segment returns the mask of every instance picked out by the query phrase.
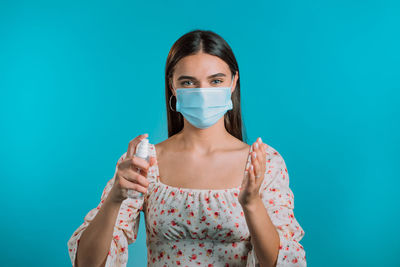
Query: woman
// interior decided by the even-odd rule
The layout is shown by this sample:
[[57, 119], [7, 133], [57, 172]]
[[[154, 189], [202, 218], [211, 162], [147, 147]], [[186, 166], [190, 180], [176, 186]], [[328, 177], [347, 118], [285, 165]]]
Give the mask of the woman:
[[[168, 55], [166, 67], [166, 100], [169, 138], [161, 143], [149, 145], [150, 162], [134, 156], [137, 144], [148, 135], [139, 135], [129, 143], [128, 149], [118, 161], [114, 176], [105, 187], [99, 205], [85, 216], [84, 222], [74, 233], [68, 242], [70, 257], [73, 265], [86, 266], [126, 266], [128, 258], [128, 245], [136, 240], [141, 209], [145, 214], [149, 266], [306, 266], [305, 251], [299, 242], [305, 233], [293, 215], [294, 196], [289, 186], [289, 177], [284, 160], [278, 152], [259, 138], [250, 146], [243, 142], [240, 102], [240, 85], [238, 65], [230, 47], [220, 36], [210, 31], [195, 30], [186, 34], [176, 41]], [[137, 197], [127, 198], [126, 189], [133, 189]]]

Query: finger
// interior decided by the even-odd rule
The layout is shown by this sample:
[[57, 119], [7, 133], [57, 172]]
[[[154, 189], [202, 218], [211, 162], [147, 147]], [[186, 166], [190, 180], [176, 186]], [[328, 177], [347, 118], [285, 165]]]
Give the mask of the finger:
[[266, 149], [267, 145], [263, 143], [261, 138], [260, 136], [257, 140], [256, 144], [257, 148], [255, 148], [255, 150], [257, 153], [257, 157], [259, 164], [261, 168], [261, 170], [260, 168], [261, 173], [265, 172], [266, 164]]
[[148, 172], [150, 168], [150, 167], [154, 166], [156, 162], [156, 158], [151, 156], [150, 158], [149, 156], [148, 167], [149, 168], [144, 169], [140, 169], [141, 172], [140, 172], [143, 176], [147, 178]]
[[255, 170], [253, 164], [251, 164], [249, 170], [249, 183], [251, 184], [255, 184], [256, 179], [255, 176]]
[[252, 145], [254, 146], [252, 154], [252, 162], [254, 169], [255, 176], [260, 176], [258, 177], [259, 178], [255, 177], [256, 179], [260, 178], [262, 170], [262, 164], [261, 166], [263, 159], [263, 155], [261, 151], [261, 142], [260, 144], [261, 138], [258, 138], [256, 142]]
[[122, 179], [120, 183], [121, 183], [121, 187], [128, 189], [132, 189], [139, 192], [144, 193], [144, 194], [147, 193], [147, 187], [143, 187], [142, 185], [133, 183], [130, 182], [125, 179]]
[[258, 177], [254, 177], [257, 179], [261, 177], [261, 167], [258, 159], [257, 158], [257, 154], [256, 152], [252, 152], [252, 164], [254, 171], [255, 176], [260, 176], [257, 178]]
[[250, 150], [249, 154], [250, 158], [250, 162], [247, 163], [249, 164], [245, 166], [247, 167], [245, 170], [245, 178], [243, 179], [242, 186], [243, 187], [245, 188], [249, 186], [251, 182], [250, 179], [250, 170], [252, 165], [252, 161], [254, 149], [254, 143], [250, 146]]
[[150, 156], [149, 159], [149, 165], [151, 166], [155, 165], [156, 161], [156, 157], [152, 156]]
[[257, 153], [257, 159], [261, 165], [263, 158], [263, 149], [262, 144], [260, 136], [255, 143], [254, 151]]
[[259, 148], [261, 156], [259, 157], [260, 161], [259, 161], [261, 168], [261, 173], [264, 173], [266, 169], [267, 157], [267, 145], [264, 143], [262, 143], [261, 137], [260, 140]]
[[242, 185], [241, 186], [242, 188], [246, 188], [248, 186], [249, 178], [249, 172], [250, 166], [249, 166], [245, 169], [244, 178], [242, 181]]
[[123, 173], [122, 175], [122, 179], [123, 178], [131, 183], [135, 183], [141, 185], [139, 186], [148, 187], [149, 183], [149, 181], [143, 176], [137, 172], [131, 170], [127, 170], [129, 171]]
[[268, 145], [266, 143], [262, 143], [264, 153], [268, 152], [267, 151]]
[[142, 158], [135, 156], [133, 156], [133, 157], [129, 159], [131, 163], [131, 169], [136, 171], [137, 169], [138, 168], [144, 170], [144, 169], [146, 170], [148, 169], [150, 165], [148, 161]]
[[263, 171], [264, 173], [266, 169], [267, 157], [267, 149], [268, 145], [264, 143], [262, 143], [262, 147], [261, 151], [262, 149], [263, 160], [261, 164], [261, 166], [263, 167]]
[[135, 170], [138, 168], [141, 169], [147, 169], [151, 166], [155, 165], [155, 164], [157, 161], [155, 157], [149, 157], [149, 161], [146, 160], [141, 158], [134, 155], [133, 157], [122, 160], [118, 165], [121, 169], [127, 168], [130, 167], [130, 169]]
[[142, 134], [134, 138], [134, 139], [129, 142], [126, 158], [131, 158], [136, 152], [136, 148], [137, 144], [139, 144], [141, 140], [142, 140], [148, 137], [148, 134], [146, 133], [144, 134]]
[[154, 165], [156, 158], [154, 156], [150, 156], [149, 155], [148, 160], [150, 166]]
[[126, 159], [119, 163], [118, 167], [121, 171], [122, 170], [128, 169], [137, 172], [147, 178], [147, 176], [150, 166], [153, 166], [156, 162], [156, 158], [154, 157], [150, 157], [148, 162], [145, 160], [139, 157], [133, 156], [133, 158], [130, 158]]

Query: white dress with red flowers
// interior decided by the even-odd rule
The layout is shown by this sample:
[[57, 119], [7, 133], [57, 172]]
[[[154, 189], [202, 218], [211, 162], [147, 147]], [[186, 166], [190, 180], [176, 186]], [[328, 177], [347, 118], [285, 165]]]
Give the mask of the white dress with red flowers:
[[[250, 235], [241, 205], [238, 201], [240, 187], [220, 190], [178, 188], [164, 184], [160, 181], [157, 161], [148, 171], [148, 179], [150, 183], [147, 194], [142, 197], [137, 193], [137, 199], [128, 198], [123, 201], [115, 224], [113, 237], [105, 266], [126, 266], [128, 259], [128, 245], [135, 242], [137, 236], [140, 216], [140, 211], [144, 213], [146, 225], [146, 235], [148, 266], [239, 266], [248, 267], [258, 266], [257, 257], [250, 241]], [[269, 145], [266, 152], [267, 164], [264, 179], [260, 189], [260, 195], [269, 215], [279, 234], [280, 244], [277, 266], [306, 266], [305, 250], [299, 242], [303, 237], [305, 233], [293, 214], [294, 204], [294, 196], [289, 186], [289, 178], [285, 163], [281, 155]], [[69, 253], [71, 261], [74, 267], [77, 245], [81, 235], [97, 213], [113, 185], [115, 177], [115, 172], [114, 177], [109, 180], [103, 191], [100, 203], [85, 216], [84, 221], [75, 231], [68, 242]], [[152, 157], [156, 157], [155, 145], [149, 144], [149, 153]], [[126, 157], [126, 151], [119, 159], [117, 164]], [[250, 165], [251, 159], [249, 154], [246, 168]]]

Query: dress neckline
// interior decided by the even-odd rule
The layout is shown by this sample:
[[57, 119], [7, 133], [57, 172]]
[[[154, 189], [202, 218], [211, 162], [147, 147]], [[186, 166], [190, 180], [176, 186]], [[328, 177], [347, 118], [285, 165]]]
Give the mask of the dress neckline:
[[[157, 154], [155, 145], [150, 143], [150, 144], [153, 148], [153, 155], [156, 159], [154, 166], [155, 168], [155, 174], [157, 183], [162, 186], [166, 188], [168, 188], [180, 191], [193, 192], [223, 192], [236, 191], [240, 191], [241, 187], [241, 185], [237, 186], [233, 188], [221, 189], [201, 189], [189, 188], [179, 187], [168, 185], [164, 183], [160, 180], [160, 176], [159, 171]], [[248, 166], [251, 162], [251, 158], [252, 146], [250, 146], [249, 153], [245, 167], [246, 170]]]

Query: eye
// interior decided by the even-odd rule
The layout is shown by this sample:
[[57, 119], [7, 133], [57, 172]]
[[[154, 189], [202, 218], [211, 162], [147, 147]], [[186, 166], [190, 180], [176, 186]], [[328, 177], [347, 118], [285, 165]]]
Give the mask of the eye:
[[223, 83], [223, 81], [219, 79], [215, 79], [214, 81], [213, 79], [213, 83], [215, 81], [219, 81], [217, 84]]
[[191, 83], [191, 81], [184, 81], [180, 84], [183, 86], [185, 85], [189, 85], [191, 84], [186, 84], [188, 83], [186, 82]]

